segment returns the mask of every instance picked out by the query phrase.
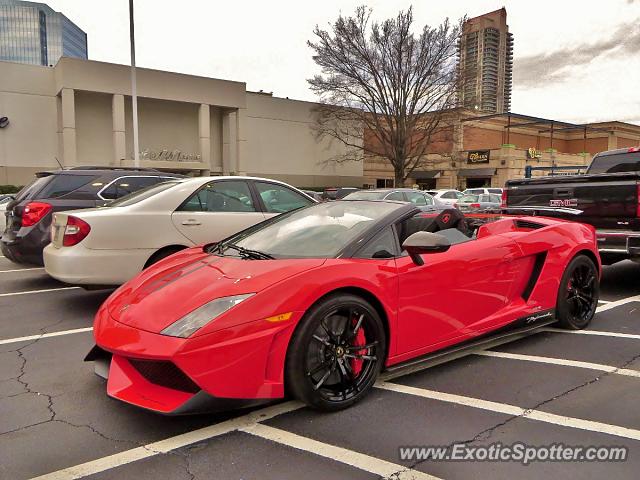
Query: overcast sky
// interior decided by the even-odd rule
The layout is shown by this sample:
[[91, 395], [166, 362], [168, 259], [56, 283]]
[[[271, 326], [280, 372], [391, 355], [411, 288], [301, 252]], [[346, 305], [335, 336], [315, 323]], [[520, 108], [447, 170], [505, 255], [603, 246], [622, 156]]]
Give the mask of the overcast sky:
[[[514, 35], [514, 82], [512, 112], [576, 122], [619, 120], [640, 124], [640, 0], [413, 0], [350, 0], [288, 1], [135, 0], [137, 65], [144, 67], [246, 82], [249, 90], [273, 91], [276, 96], [313, 101], [314, 97], [307, 87], [306, 79], [317, 72], [306, 43], [315, 25], [326, 26], [342, 12], [349, 15], [361, 3], [373, 7], [375, 18], [387, 18], [413, 4], [416, 26], [437, 25], [447, 17], [457, 19], [464, 15], [475, 16], [506, 6], [510, 30]], [[128, 25], [128, 0], [48, 0], [50, 7], [62, 12], [88, 33], [89, 59], [125, 64], [129, 62]]]

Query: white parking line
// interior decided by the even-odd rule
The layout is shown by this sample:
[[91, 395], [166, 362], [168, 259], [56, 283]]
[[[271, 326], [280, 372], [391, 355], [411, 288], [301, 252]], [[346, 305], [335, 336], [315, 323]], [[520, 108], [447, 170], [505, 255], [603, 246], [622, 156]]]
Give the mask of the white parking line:
[[54, 337], [72, 334], [79, 333], [89, 332], [93, 330], [92, 326], [85, 328], [81, 328], [62, 331], [34, 335], [0, 340], [0, 345], [15, 343]]
[[611, 301], [599, 300], [598, 299], [598, 303], [606, 304], [611, 303]]
[[633, 296], [618, 300], [609, 302], [609, 303], [597, 307], [596, 312], [603, 312], [634, 301], [640, 301], [640, 295], [635, 295], [637, 296]]
[[44, 267], [37, 267], [35, 268], [13, 269], [9, 270], [0, 270], [0, 273], [9, 273], [20, 272], [29, 271], [40, 270], [44, 270]]
[[495, 351], [479, 351], [474, 353], [475, 355], [507, 359], [517, 360], [556, 365], [566, 366], [587, 369], [595, 370], [622, 375], [634, 377], [640, 377], [640, 371], [629, 369], [619, 368], [614, 366], [578, 361], [556, 358], [518, 354]]
[[68, 287], [63, 287], [47, 289], [36, 290], [16, 292], [6, 293], [0, 293], [0, 297], [24, 295], [42, 293], [57, 291], [60, 291], [76, 289], [81, 289], [81, 287], [73, 286]]
[[632, 339], [640, 339], [640, 334], [631, 334], [615, 332], [604, 331], [588, 330], [569, 330], [557, 328], [545, 328], [540, 330], [543, 331], [557, 333], [563, 333], [584, 335], [605, 336], [621, 338]]
[[351, 450], [321, 442], [280, 429], [257, 423], [239, 430], [268, 440], [340, 462], [377, 475], [384, 478], [392, 477], [399, 480], [438, 480], [436, 477], [396, 464], [374, 457]]
[[289, 401], [252, 412], [248, 414], [213, 425], [121, 452], [105, 457], [36, 477], [39, 480], [68, 480], [77, 479], [98, 473], [140, 460], [162, 454], [196, 443], [226, 434], [285, 413], [301, 408], [304, 405], [298, 402]]
[[558, 415], [537, 410], [527, 409], [513, 405], [500, 403], [469, 397], [385, 382], [377, 382], [376, 387], [382, 389], [421, 397], [444, 402], [451, 403], [524, 418], [565, 427], [573, 428], [612, 435], [635, 440], [640, 440], [640, 430], [588, 420]]

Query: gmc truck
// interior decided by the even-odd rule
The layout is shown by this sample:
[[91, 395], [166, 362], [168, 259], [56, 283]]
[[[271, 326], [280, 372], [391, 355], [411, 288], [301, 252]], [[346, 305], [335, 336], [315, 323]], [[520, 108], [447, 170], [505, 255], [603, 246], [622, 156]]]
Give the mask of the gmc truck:
[[584, 175], [542, 177], [507, 181], [502, 200], [502, 208], [506, 207], [509, 214], [518, 213], [538, 214], [590, 224], [596, 228], [599, 249], [603, 264], [610, 264], [625, 259], [640, 261], [640, 147], [613, 150], [597, 153]]

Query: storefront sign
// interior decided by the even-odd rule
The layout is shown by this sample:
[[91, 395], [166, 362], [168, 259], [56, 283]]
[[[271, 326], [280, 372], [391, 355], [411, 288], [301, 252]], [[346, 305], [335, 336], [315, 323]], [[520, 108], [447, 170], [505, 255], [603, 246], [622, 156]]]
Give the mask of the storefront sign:
[[527, 151], [527, 158], [532, 159], [538, 159], [542, 157], [542, 153], [541, 151], [534, 148], [529, 148]]
[[490, 154], [490, 150], [480, 150], [476, 151], [469, 151], [468, 156], [467, 163], [472, 164], [489, 163]]
[[140, 152], [140, 158], [144, 160], [162, 161], [185, 162], [201, 162], [202, 160], [200, 154], [188, 153], [183, 152], [177, 149], [171, 150], [164, 149], [159, 151], [146, 148]]

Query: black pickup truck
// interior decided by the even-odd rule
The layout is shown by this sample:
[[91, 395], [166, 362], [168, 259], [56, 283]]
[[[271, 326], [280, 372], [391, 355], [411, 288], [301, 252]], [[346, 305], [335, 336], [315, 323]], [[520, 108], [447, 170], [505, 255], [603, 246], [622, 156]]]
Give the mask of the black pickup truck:
[[509, 213], [525, 212], [577, 221], [592, 225], [596, 228], [599, 250], [604, 264], [609, 264], [629, 258], [640, 262], [640, 147], [604, 151], [594, 157], [585, 175], [542, 177], [507, 181], [503, 196], [503, 205], [509, 209]]

